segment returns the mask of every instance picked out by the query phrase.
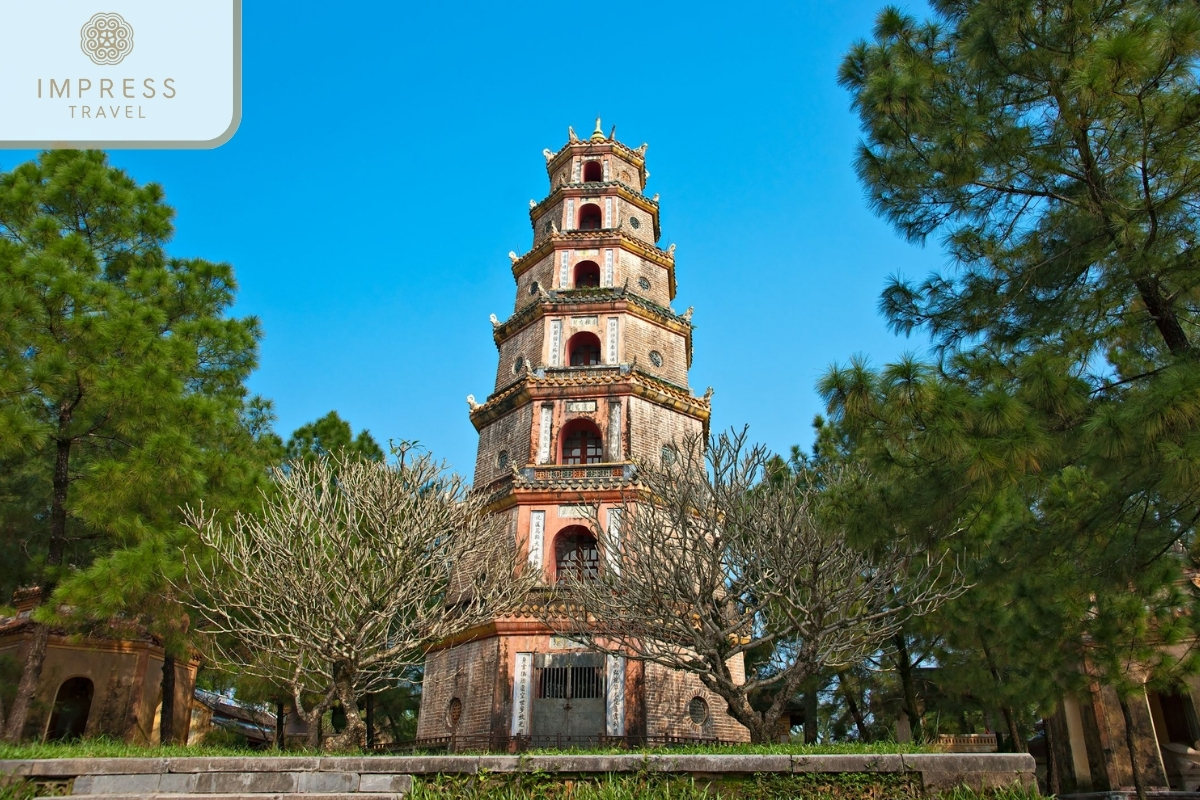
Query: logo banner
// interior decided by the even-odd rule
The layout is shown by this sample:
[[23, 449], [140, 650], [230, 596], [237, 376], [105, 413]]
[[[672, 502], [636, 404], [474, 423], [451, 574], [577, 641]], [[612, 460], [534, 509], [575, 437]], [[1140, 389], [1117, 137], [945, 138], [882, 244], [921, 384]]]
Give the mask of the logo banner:
[[214, 148], [232, 138], [241, 120], [241, 0], [44, 0], [0, 0], [0, 29], [8, 33], [0, 50], [0, 148]]

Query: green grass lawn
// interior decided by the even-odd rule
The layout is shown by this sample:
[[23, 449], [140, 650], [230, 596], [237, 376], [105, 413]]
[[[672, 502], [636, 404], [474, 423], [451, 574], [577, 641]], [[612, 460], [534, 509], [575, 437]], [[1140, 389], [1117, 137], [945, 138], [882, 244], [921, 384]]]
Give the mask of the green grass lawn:
[[[0, 744], [0, 759], [69, 758], [94, 757], [169, 757], [272, 756], [278, 753], [273, 750], [258, 750], [225, 746], [140, 746], [105, 738], [96, 738], [67, 743]], [[532, 750], [527, 755], [586, 754], [666, 754], [751, 755], [775, 754], [788, 755], [879, 754], [935, 752], [930, 746], [891, 743], [859, 744], [847, 743], [810, 745], [797, 744], [737, 745], [722, 746], [696, 745], [666, 748], [624, 749], [615, 747], [566, 750]], [[284, 756], [318, 755], [315, 751], [289, 749]], [[356, 751], [345, 755], [363, 755]], [[372, 755], [390, 755], [385, 752]]]
[[[478, 776], [441, 776], [415, 780], [408, 800], [710, 800], [716, 798], [735, 798], [741, 800], [934, 800], [922, 792], [918, 778], [903, 774], [838, 774], [762, 775], [708, 781], [684, 776], [639, 775], [609, 775], [595, 780], [574, 780], [535, 774], [530, 775]], [[1039, 793], [1019, 788], [1001, 789], [981, 793], [960, 787], [936, 796], [941, 800], [1039, 800]]]

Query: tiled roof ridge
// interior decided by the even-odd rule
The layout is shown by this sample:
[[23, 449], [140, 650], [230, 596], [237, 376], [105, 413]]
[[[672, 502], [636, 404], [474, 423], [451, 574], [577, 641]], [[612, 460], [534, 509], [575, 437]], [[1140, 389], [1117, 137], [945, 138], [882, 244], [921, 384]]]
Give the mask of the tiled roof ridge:
[[542, 367], [537, 370], [528, 369], [514, 381], [489, 396], [486, 402], [472, 411], [472, 416], [485, 413], [497, 407], [519, 392], [527, 385], [536, 385], [560, 387], [575, 386], [597, 386], [628, 381], [645, 384], [685, 402], [708, 406], [709, 402], [704, 398], [693, 395], [690, 389], [653, 374], [636, 365], [604, 365], [592, 368]]
[[[661, 305], [631, 290], [626, 286], [619, 287], [591, 287], [584, 289], [561, 289], [547, 290], [546, 294], [551, 302], [563, 305], [580, 304], [608, 300], [616, 301], [624, 299], [673, 321], [694, 328], [689, 318], [677, 313], [673, 309]], [[528, 303], [495, 328], [496, 332], [522, 326], [528, 317], [535, 317], [544, 300], [536, 302]]]
[[605, 228], [590, 230], [579, 230], [561, 231], [557, 230], [541, 238], [536, 238], [531, 249], [516, 258], [511, 265], [514, 276], [520, 276], [551, 251], [555, 242], [591, 239], [618, 238], [631, 252], [644, 251], [647, 258], [674, 272], [674, 255], [670, 249], [664, 250], [655, 243], [629, 235], [623, 226], [613, 228]]
[[563, 189], [572, 189], [593, 186], [603, 188], [614, 186], [623, 188], [656, 208], [660, 207], [659, 201], [645, 195], [644, 191], [638, 189], [620, 180], [573, 182], [564, 183], [552, 188], [551, 192], [544, 198], [531, 207], [529, 212], [531, 220], [535, 220], [542, 215], [538, 212], [553, 199], [558, 192]]
[[547, 163], [552, 163], [565, 151], [573, 146], [577, 146], [586, 145], [590, 146], [603, 145], [610, 145], [626, 152], [634, 158], [643, 162], [643, 164], [645, 159], [644, 152], [636, 148], [632, 148], [615, 139], [606, 139], [602, 141], [593, 141], [589, 138], [582, 138], [575, 140], [568, 140], [564, 145], [554, 152], [547, 161]]

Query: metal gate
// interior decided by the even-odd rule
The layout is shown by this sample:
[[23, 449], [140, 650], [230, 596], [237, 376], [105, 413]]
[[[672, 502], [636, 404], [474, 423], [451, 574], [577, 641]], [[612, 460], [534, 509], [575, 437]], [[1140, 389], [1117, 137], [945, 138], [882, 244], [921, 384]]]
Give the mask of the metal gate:
[[603, 655], [592, 653], [571, 654], [537, 654], [534, 661], [534, 697], [532, 703], [532, 725], [531, 736], [534, 746], [562, 746], [576, 744], [598, 743], [605, 734], [605, 661]]

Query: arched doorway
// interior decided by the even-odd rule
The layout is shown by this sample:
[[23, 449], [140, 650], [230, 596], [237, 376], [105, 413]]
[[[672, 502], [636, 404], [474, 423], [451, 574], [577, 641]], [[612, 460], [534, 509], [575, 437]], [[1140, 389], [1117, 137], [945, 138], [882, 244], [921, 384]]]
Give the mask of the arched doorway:
[[58, 691], [47, 730], [46, 742], [61, 741], [82, 738], [86, 729], [94, 691], [93, 681], [85, 677], [74, 677], [63, 682]]
[[555, 575], [556, 581], [571, 580], [596, 580], [599, 575], [599, 553], [597, 540], [585, 526], [571, 526], [562, 530], [555, 539], [556, 568]]
[[603, 458], [603, 441], [599, 430], [595, 424], [586, 419], [576, 419], [564, 426], [562, 434], [561, 456], [559, 463], [566, 465], [579, 465], [601, 463]]
[[579, 224], [578, 228], [581, 230], [597, 230], [602, 228], [602, 212], [598, 205], [589, 203], [582, 206], [579, 213]]
[[594, 334], [585, 331], [575, 334], [568, 342], [568, 359], [571, 366], [594, 366], [601, 364], [601, 344], [599, 338]]
[[599, 265], [592, 261], [583, 261], [576, 265], [574, 271], [574, 288], [600, 287], [600, 270]]

